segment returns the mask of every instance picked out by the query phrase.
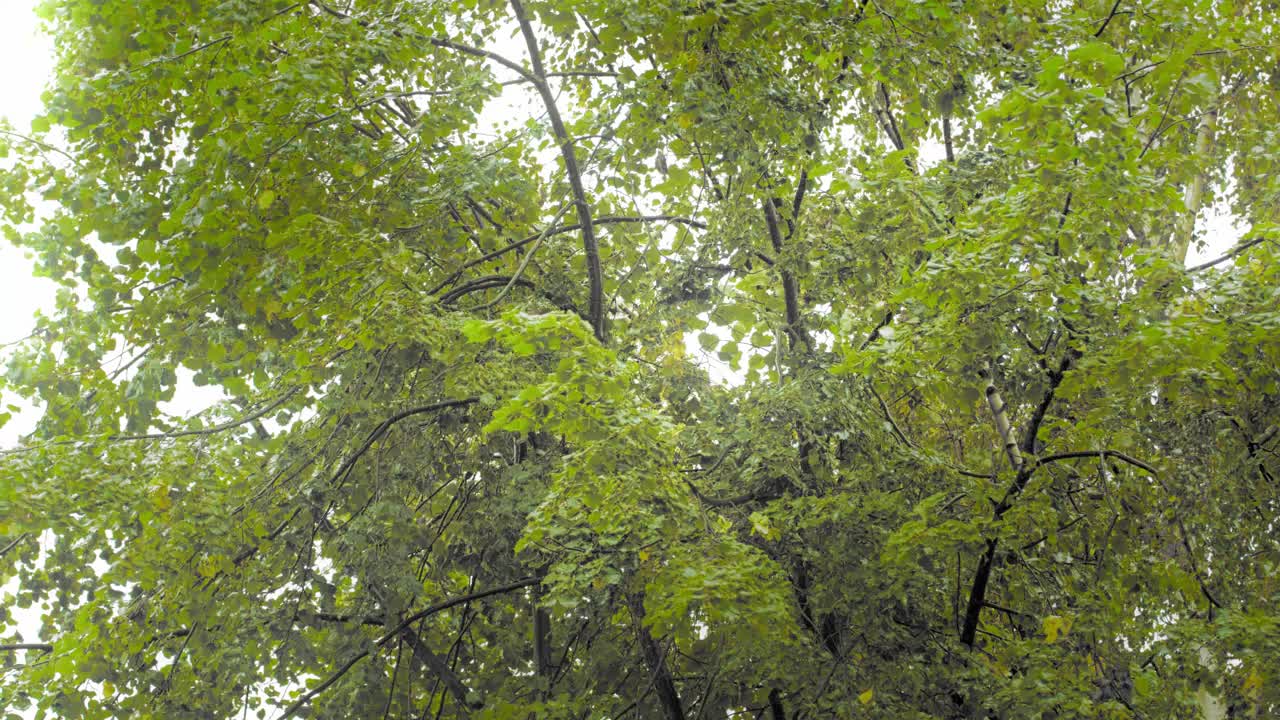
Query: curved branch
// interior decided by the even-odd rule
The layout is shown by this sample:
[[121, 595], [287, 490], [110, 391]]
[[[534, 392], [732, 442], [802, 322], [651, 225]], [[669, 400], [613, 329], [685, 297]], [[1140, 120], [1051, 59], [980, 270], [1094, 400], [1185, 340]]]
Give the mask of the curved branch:
[[1198, 272], [1216, 266], [1241, 254], [1247, 250], [1257, 245], [1267, 242], [1270, 238], [1257, 238], [1240, 243], [1230, 251], [1219, 258], [1187, 268], [1188, 273]]
[[274, 411], [294, 396], [299, 390], [295, 388], [271, 403], [246, 416], [206, 428], [133, 435], [111, 435], [101, 438], [90, 438], [82, 440], [59, 440], [42, 443], [35, 445], [0, 451], [0, 456], [24, 454], [43, 448], [93, 442], [97, 441], [120, 442], [171, 439], [183, 437], [212, 435], [251, 423]]
[[494, 275], [489, 275], [470, 280], [442, 295], [439, 299], [440, 305], [449, 305], [468, 294], [498, 287], [506, 289], [513, 285], [517, 285], [531, 289], [536, 287], [533, 282], [516, 276]]
[[[559, 146], [572, 192], [581, 228], [589, 282], [589, 295], [588, 316], [597, 339], [603, 343], [607, 339], [603, 302], [603, 279], [598, 246], [573, 142], [564, 124], [546, 78], [538, 43], [520, 0], [509, 0], [525, 39], [533, 70], [532, 81], [542, 99]], [[522, 76], [530, 77], [527, 72], [521, 71]]]
[[1038, 459], [1036, 463], [1037, 467], [1058, 461], [1071, 459], [1100, 457], [1104, 459], [1108, 457], [1112, 457], [1139, 468], [1153, 476], [1158, 476], [1157, 470], [1150, 464], [1121, 452], [1112, 450], [1099, 450], [1097, 451], [1076, 451], [1052, 454]]
[[[406, 630], [415, 622], [431, 615], [464, 603], [526, 587], [540, 582], [541, 577], [530, 577], [505, 585], [456, 597], [433, 605], [409, 616], [393, 629], [375, 641], [375, 646], [382, 647]], [[276, 720], [284, 720], [295, 714], [317, 696], [333, 685], [361, 660], [370, 655], [371, 650], [367, 649], [354, 655], [316, 687], [303, 694], [299, 699], [286, 708]]]
[[456, 407], [464, 407], [478, 402], [478, 398], [473, 397], [455, 400], [448, 400], [404, 410], [386, 419], [373, 430], [359, 448], [345, 459], [329, 481], [331, 485], [341, 482], [350, 472], [356, 463], [392, 426], [401, 421], [415, 415]]
[[410, 615], [376, 641], [377, 646], [384, 645], [404, 630], [413, 624], [429, 616], [459, 605], [476, 600], [536, 585], [542, 581], [542, 576], [530, 576], [505, 585], [499, 586], [449, 599], [423, 609]]
[[252, 413], [239, 419], [202, 429], [145, 434], [133, 435], [114, 435], [107, 439], [114, 441], [129, 441], [163, 439], [167, 439], [190, 436], [215, 434], [250, 423], [265, 416], [281, 406], [290, 399], [299, 391], [296, 387], [275, 401]]
[[334, 684], [361, 660], [370, 655], [370, 650], [364, 650], [353, 656], [336, 671], [325, 680], [314, 688], [305, 693], [296, 701], [287, 707], [276, 719], [281, 720], [291, 717], [314, 698]]
[[686, 478], [685, 481], [694, 495], [701, 503], [710, 507], [730, 507], [753, 502], [767, 502], [781, 498], [782, 494], [759, 491], [748, 493], [730, 498], [715, 498], [704, 495], [693, 482]]
[[[433, 295], [456, 280], [463, 271], [490, 261], [535, 242], [540, 238], [577, 231], [582, 225], [576, 224], [554, 226], [547, 230], [533, 234], [463, 264], [445, 280], [432, 289], [428, 294]], [[611, 224], [650, 222], [668, 222], [680, 224], [704, 230], [708, 228], [705, 223], [685, 217], [668, 215], [651, 215], [647, 216], [605, 216], [592, 219], [595, 226]]]
[[[545, 228], [533, 245], [520, 262], [514, 274], [495, 298], [490, 302], [484, 305], [482, 309], [487, 309], [496, 305], [522, 277], [529, 264], [547, 236], [547, 232]], [[564, 205], [557, 213], [551, 222], [553, 226], [568, 209], [568, 205]]]

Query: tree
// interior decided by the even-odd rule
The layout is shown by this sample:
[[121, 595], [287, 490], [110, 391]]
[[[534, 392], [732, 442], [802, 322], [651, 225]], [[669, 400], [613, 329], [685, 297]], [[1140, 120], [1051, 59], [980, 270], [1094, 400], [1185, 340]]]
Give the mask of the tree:
[[[325, 1], [60, 0], [41, 8], [58, 48], [58, 73], [31, 133], [3, 133], [6, 232], [60, 288], [58, 310], [10, 353], [5, 389], [42, 407], [38, 429], [0, 463], [0, 578], [18, 578], [17, 607], [44, 607], [40, 643], [4, 646], [0, 705], [45, 717], [612, 718], [1160, 718], [1273, 716], [1280, 707], [1280, 377], [1278, 7], [1267, 0], [1044, 3], [837, 0]], [[1196, 221], [1226, 203], [1245, 235], [1220, 258], [1187, 267], [1187, 251], [1208, 241]], [[189, 417], [169, 403], [193, 385], [218, 387], [226, 400]]]

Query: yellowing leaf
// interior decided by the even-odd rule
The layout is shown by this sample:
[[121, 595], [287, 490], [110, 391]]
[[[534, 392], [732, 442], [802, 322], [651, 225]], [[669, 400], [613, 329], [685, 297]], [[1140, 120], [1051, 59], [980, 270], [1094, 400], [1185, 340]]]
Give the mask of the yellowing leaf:
[[1071, 620], [1062, 616], [1054, 615], [1046, 617], [1043, 621], [1043, 628], [1046, 643], [1055, 643], [1061, 636], [1065, 636], [1070, 630]]
[[754, 532], [767, 539], [776, 539], [779, 533], [771, 524], [767, 516], [759, 512], [754, 512], [749, 518]]
[[357, 163], [352, 166], [352, 173], [356, 178], [362, 177], [367, 174], [368, 171], [366, 166], [359, 163]]
[[151, 499], [154, 506], [161, 511], [165, 511], [172, 507], [172, 500], [169, 494], [168, 488], [163, 486], [155, 489], [151, 492]]
[[874, 697], [874, 693], [873, 689], [867, 689], [858, 696], [858, 700], [865, 705], [871, 703]]
[[260, 210], [266, 210], [270, 208], [274, 202], [277, 194], [273, 191], [268, 189], [260, 193], [257, 199], [257, 204]]
[[1256, 670], [1252, 670], [1246, 678], [1242, 685], [1242, 690], [1245, 695], [1251, 697], [1255, 696], [1262, 688], [1263, 684], [1263, 680]]

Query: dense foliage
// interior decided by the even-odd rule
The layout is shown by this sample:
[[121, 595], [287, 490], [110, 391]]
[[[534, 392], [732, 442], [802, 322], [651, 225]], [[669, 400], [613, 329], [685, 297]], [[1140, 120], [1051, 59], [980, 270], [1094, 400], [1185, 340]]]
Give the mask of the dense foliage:
[[[56, 40], [59, 67], [35, 126], [3, 132], [5, 229], [59, 286], [58, 309], [9, 354], [4, 388], [43, 409], [37, 430], [0, 460], [0, 582], [17, 578], [17, 595], [0, 604], [0, 707], [55, 718], [432, 718], [1266, 718], [1280, 713], [1280, 231], [1280, 7], [1268, 0], [975, 0], [325, 0], [47, 0], [41, 11]], [[1244, 237], [1215, 261], [1186, 267], [1212, 205], [1229, 206]], [[40, 642], [18, 646], [12, 608], [42, 607]], [[188, 414], [191, 384], [221, 389], [225, 402]]]

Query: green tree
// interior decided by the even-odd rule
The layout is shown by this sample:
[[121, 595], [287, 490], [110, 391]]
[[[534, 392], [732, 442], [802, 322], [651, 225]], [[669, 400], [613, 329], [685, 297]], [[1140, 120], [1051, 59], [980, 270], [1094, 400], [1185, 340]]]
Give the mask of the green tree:
[[[9, 354], [4, 388], [43, 409], [37, 430], [0, 460], [0, 582], [17, 577], [16, 607], [43, 607], [41, 643], [0, 651], [0, 707], [55, 718], [380, 718], [1125, 718], [1270, 717], [1280, 712], [1280, 231], [1280, 8], [1268, 0], [1088, 0], [1072, 3], [917, 0], [310, 0], [47, 0], [40, 11], [56, 41], [59, 68], [32, 131], [2, 134], [5, 231], [59, 287], [58, 309]], [[1228, 205], [1245, 235], [1223, 258], [1186, 267], [1212, 205]], [[191, 384], [219, 388], [225, 401], [189, 417], [168, 404]]]

